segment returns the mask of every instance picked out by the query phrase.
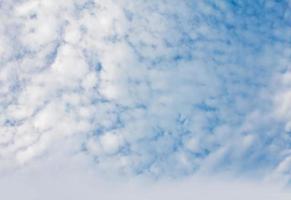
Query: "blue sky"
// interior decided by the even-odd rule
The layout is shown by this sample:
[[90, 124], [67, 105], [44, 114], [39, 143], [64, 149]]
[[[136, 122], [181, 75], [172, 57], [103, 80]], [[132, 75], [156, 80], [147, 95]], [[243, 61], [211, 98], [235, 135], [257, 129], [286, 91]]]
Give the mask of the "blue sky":
[[145, 177], [157, 180], [186, 178], [198, 175], [210, 178], [222, 174], [233, 179], [241, 178], [277, 184], [288, 185], [291, 179], [290, 135], [291, 127], [291, 74], [290, 70], [291, 42], [291, 2], [287, 0], [156, 0], [141, 1], [119, 0], [65, 0], [61, 1], [31, 0], [0, 0], [0, 171], [4, 173], [33, 168], [38, 163], [46, 163], [52, 157], [56, 166], [63, 159], [81, 159], [80, 163], [91, 163], [85, 169], [97, 171], [111, 177]]

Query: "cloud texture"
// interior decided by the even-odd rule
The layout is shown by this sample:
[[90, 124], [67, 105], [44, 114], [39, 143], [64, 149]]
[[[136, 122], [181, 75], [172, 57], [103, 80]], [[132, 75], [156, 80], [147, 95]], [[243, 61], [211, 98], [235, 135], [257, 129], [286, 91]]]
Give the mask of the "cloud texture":
[[[227, 172], [237, 175], [254, 176], [263, 179], [289, 182], [291, 161], [290, 152], [291, 109], [290, 94], [290, 74], [291, 2], [287, 0], [277, 1], [250, 0], [240, 1], [214, 1], [162, 0], [158, 1], [102, 0], [64, 0], [60, 1], [34, 0], [0, 0], [0, 169], [4, 170], [24, 165], [50, 154], [52, 147], [60, 141], [74, 138], [71, 154], [82, 154], [93, 161], [92, 167], [105, 172], [127, 175], [143, 175], [157, 177], [179, 177], [197, 173], [208, 174]], [[64, 149], [59, 145], [59, 152]]]

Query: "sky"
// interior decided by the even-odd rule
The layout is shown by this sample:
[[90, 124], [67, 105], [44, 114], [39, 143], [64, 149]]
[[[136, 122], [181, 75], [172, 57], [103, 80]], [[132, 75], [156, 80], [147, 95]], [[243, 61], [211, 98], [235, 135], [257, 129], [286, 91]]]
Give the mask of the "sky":
[[291, 0], [88, 0], [0, 0], [0, 198], [29, 200], [36, 199], [82, 199], [82, 194], [86, 193], [86, 199], [135, 199], [177, 199], [185, 195], [185, 199], [226, 199], [291, 199], [291, 163]]

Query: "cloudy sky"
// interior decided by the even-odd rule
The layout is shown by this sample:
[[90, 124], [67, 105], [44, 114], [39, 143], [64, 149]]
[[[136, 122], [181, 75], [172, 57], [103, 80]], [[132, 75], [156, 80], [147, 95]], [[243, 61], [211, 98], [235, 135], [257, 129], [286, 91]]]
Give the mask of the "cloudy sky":
[[206, 200], [215, 199], [286, 200], [291, 199], [291, 0], [0, 0], [0, 197], [8, 200], [119, 199], [193, 199]]

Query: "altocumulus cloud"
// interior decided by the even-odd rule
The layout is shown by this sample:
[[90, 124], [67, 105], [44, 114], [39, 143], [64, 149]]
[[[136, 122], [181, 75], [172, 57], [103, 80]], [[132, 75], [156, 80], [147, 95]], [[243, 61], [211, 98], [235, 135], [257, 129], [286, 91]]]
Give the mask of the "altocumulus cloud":
[[[0, 171], [4, 173], [30, 166], [39, 161], [44, 161], [57, 152], [65, 152], [63, 157], [85, 157], [90, 164], [86, 167], [110, 175], [131, 177], [140, 176], [155, 178], [178, 178], [201, 174], [208, 176], [226, 173], [233, 177], [251, 177], [269, 182], [289, 183], [291, 174], [290, 140], [291, 122], [290, 86], [291, 82], [290, 62], [291, 48], [291, 2], [287, 0], [276, 1], [252, 0], [239, 1], [233, 0], [212, 1], [168, 0], [151, 1], [109, 0], [65, 0], [61, 1], [31, 0], [0, 0]], [[248, 190], [240, 183], [232, 189]], [[65, 158], [54, 160], [57, 164]]]

